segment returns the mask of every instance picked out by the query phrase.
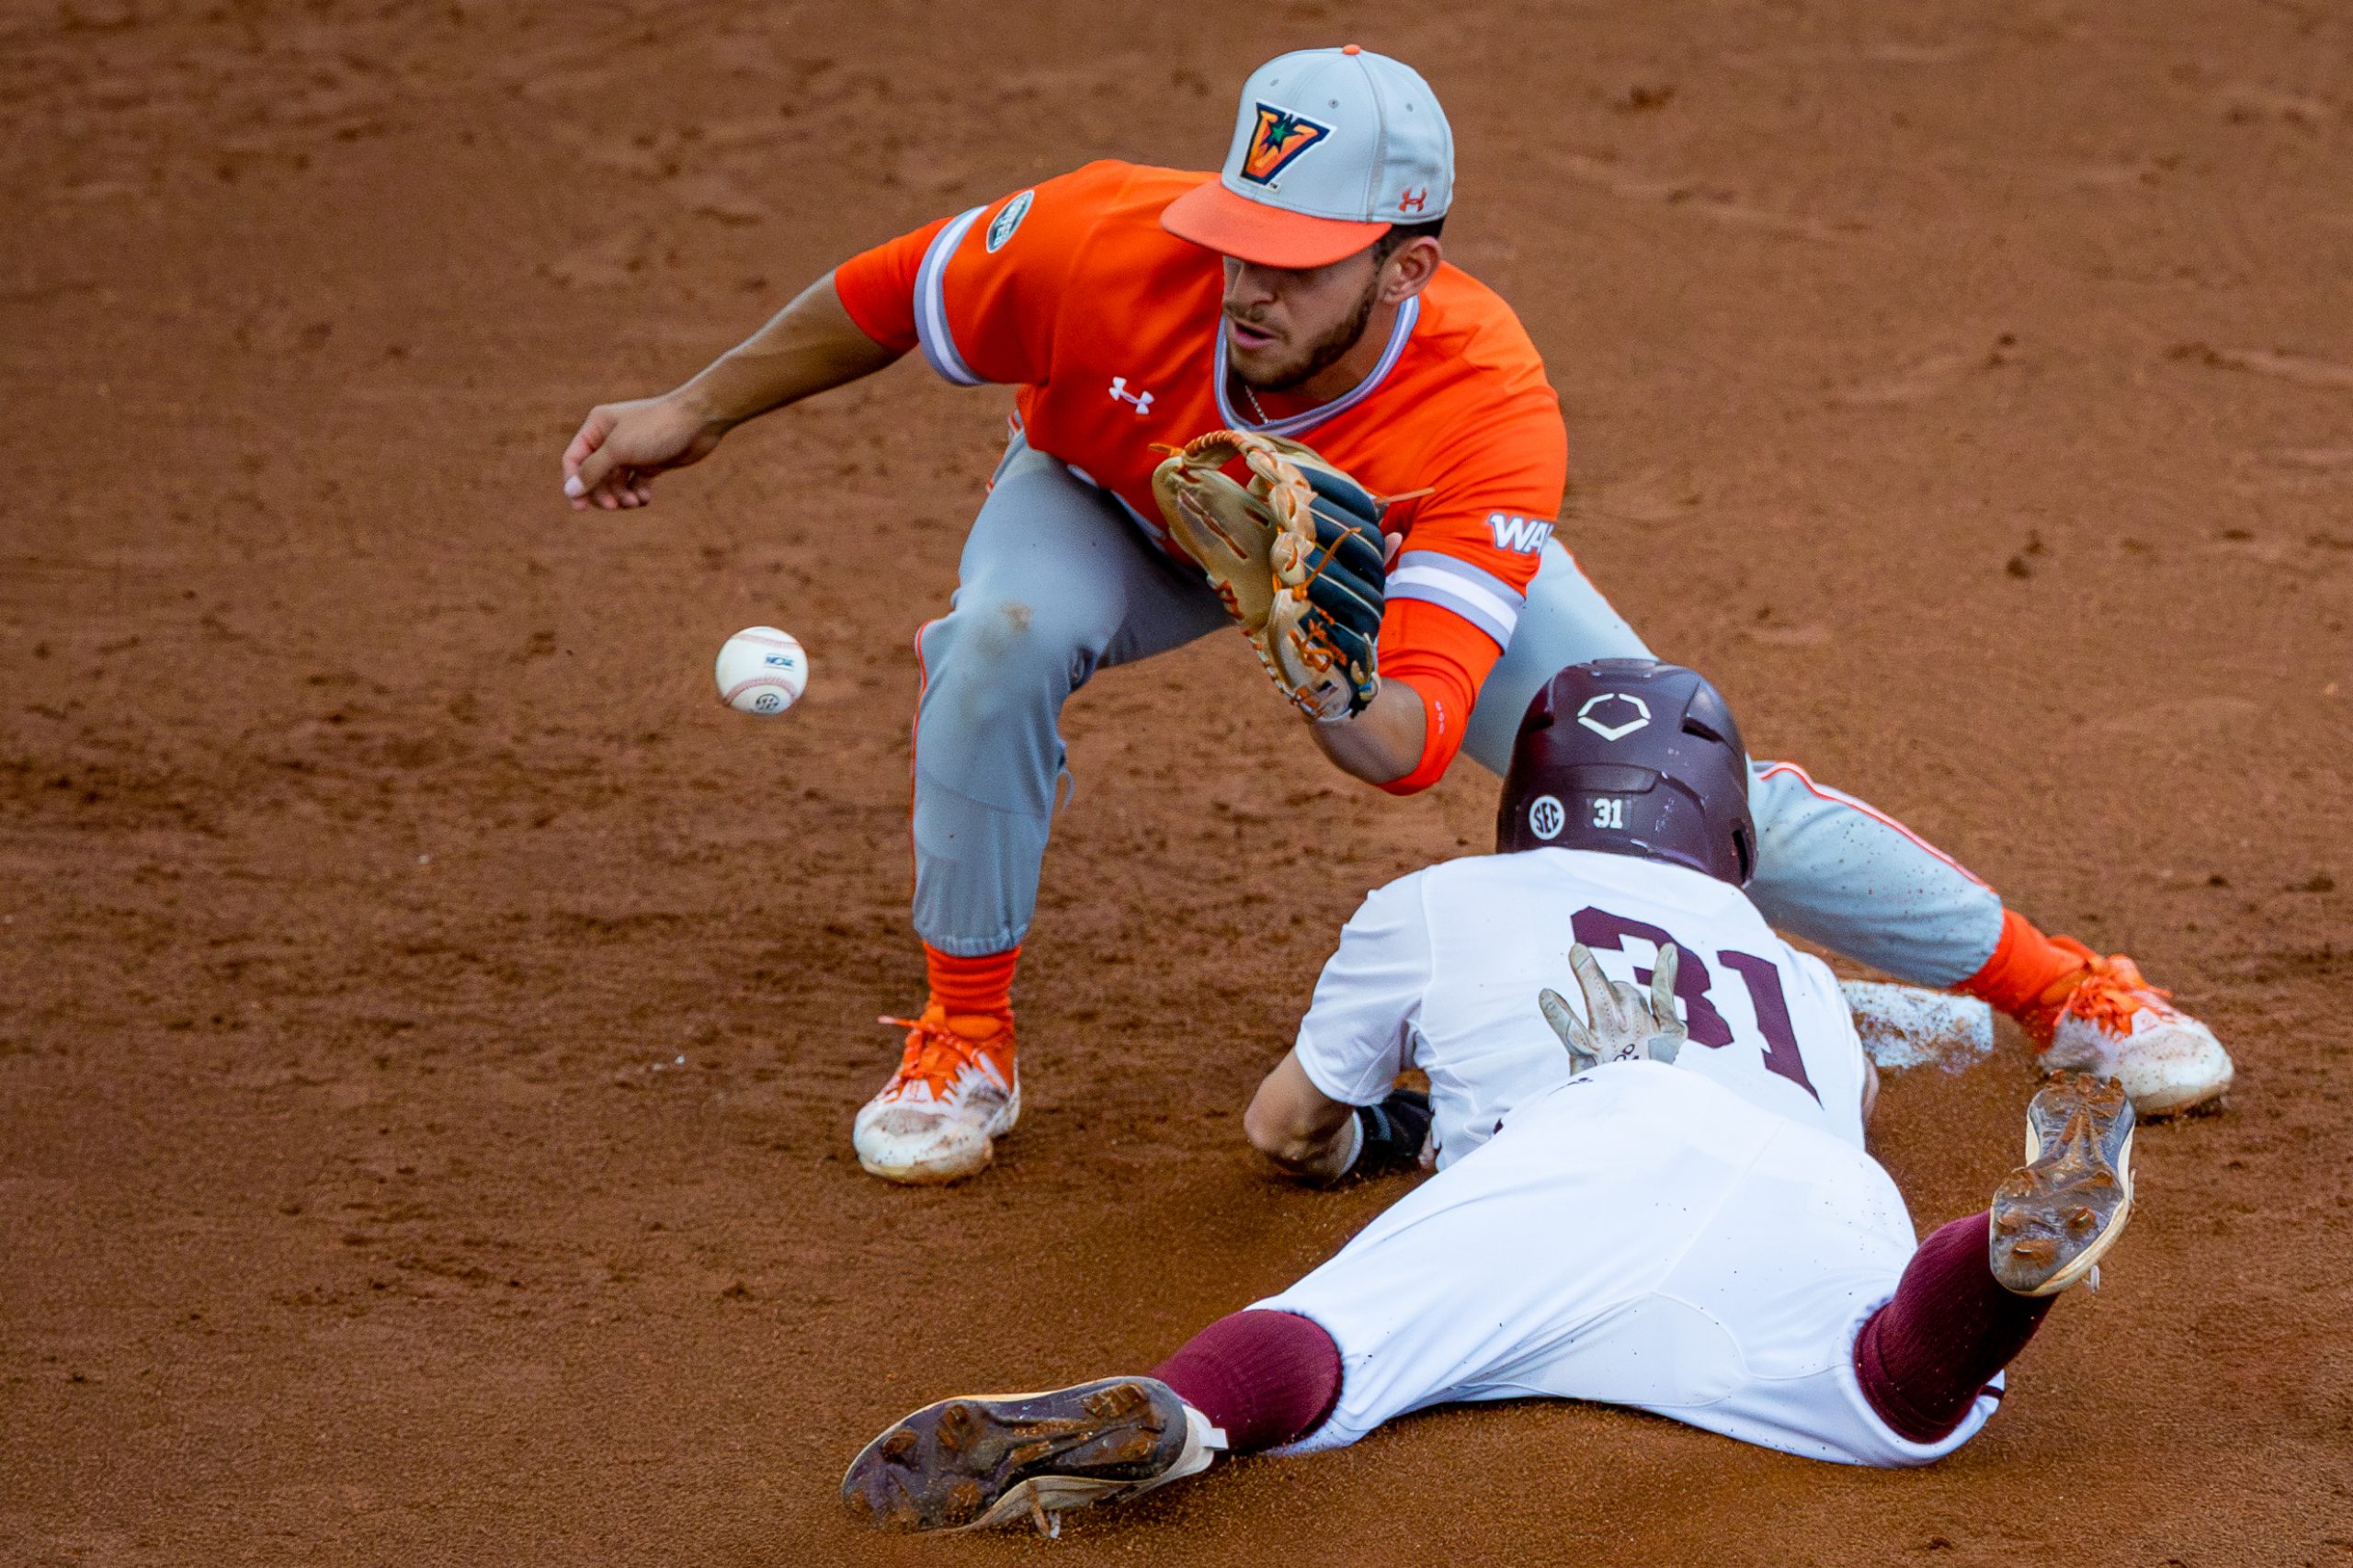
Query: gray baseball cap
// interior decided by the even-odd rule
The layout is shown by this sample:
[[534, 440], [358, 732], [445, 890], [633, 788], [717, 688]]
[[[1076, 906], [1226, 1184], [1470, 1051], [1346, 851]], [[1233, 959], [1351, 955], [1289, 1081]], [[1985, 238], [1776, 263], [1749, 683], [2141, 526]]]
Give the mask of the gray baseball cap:
[[1260, 265], [1295, 269], [1329, 265], [1367, 247], [1395, 224], [1428, 222], [1444, 214], [1450, 203], [1453, 161], [1450, 130], [1434, 93], [1419, 74], [1397, 60], [1350, 46], [1285, 53], [1254, 72], [1242, 91], [1233, 142], [1221, 176], [1176, 199], [1163, 211], [1163, 227], [1184, 240]]

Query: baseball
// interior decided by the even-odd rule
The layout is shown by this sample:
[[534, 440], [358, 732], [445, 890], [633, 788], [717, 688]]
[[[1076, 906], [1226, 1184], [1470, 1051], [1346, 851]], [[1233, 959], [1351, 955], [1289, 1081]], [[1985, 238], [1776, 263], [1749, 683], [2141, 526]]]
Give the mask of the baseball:
[[793, 706], [805, 689], [809, 673], [809, 658], [800, 642], [791, 634], [772, 627], [759, 626], [743, 630], [728, 639], [717, 656], [714, 672], [720, 700], [739, 712], [764, 715], [780, 714]]

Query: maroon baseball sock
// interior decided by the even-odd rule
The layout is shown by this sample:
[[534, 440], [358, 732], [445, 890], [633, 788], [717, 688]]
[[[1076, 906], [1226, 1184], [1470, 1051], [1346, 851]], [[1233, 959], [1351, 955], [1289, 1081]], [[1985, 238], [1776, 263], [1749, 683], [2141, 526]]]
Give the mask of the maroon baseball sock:
[[1324, 1329], [1307, 1318], [1279, 1311], [1248, 1310], [1227, 1315], [1199, 1333], [1152, 1373], [1226, 1434], [1230, 1452], [1244, 1453], [1276, 1447], [1305, 1436], [1323, 1424], [1337, 1402], [1343, 1378], [1338, 1346]]
[[1990, 1271], [1987, 1212], [1943, 1225], [1924, 1241], [1904, 1271], [1893, 1299], [1867, 1320], [1855, 1343], [1853, 1360], [1861, 1388], [1871, 1407], [1896, 1433], [1915, 1443], [1934, 1443], [1948, 1436], [1960, 1425], [1988, 1380], [2016, 1357], [2035, 1333], [2054, 1298], [2022, 1297], [2003, 1288]]

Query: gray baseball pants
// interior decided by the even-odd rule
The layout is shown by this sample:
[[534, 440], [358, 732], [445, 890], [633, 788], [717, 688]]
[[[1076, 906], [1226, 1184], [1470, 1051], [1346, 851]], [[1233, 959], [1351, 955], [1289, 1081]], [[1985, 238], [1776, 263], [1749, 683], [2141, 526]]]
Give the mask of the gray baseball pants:
[[[1065, 754], [1057, 725], [1063, 703], [1100, 668], [1150, 657], [1228, 626], [1225, 610], [1196, 570], [1170, 560], [1147, 540], [1120, 501], [1015, 437], [965, 544], [949, 614], [923, 627], [916, 642], [924, 676], [914, 755], [915, 927], [933, 949], [962, 957], [1001, 952], [1020, 943], [1031, 920]], [[1992, 955], [2002, 929], [1996, 893], [1892, 818], [1783, 763], [1752, 762], [1751, 806], [1759, 833], [1759, 868], [1747, 892], [1773, 925], [1913, 983], [1948, 987], [1975, 973]], [[1518, 722], [1538, 688], [1561, 667], [1594, 658], [1650, 655], [1644, 643], [1585, 578], [1558, 542], [1548, 542], [1508, 650], [1484, 683], [1463, 749], [1498, 775], [1506, 767]]]

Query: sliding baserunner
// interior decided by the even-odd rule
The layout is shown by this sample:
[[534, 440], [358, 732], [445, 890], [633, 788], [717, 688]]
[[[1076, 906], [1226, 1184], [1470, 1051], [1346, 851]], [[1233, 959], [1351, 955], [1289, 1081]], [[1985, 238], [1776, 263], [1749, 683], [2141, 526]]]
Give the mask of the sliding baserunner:
[[[1741, 890], [1755, 858], [1745, 753], [1729, 711], [1706, 681], [1673, 666], [1610, 661], [1563, 671], [1530, 708], [1505, 785], [1498, 854], [1430, 867], [1372, 894], [1325, 971], [1290, 1062], [1333, 1110], [1327, 1140], [1351, 1142], [1349, 1106], [1377, 1102], [1404, 1063], [1429, 1074], [1440, 1169], [1322, 1267], [1283, 1292], [1211, 1324], [1154, 1370], [1028, 1394], [967, 1395], [927, 1405], [885, 1429], [853, 1462], [842, 1484], [846, 1504], [879, 1528], [918, 1531], [996, 1524], [1136, 1495], [1208, 1469], [1219, 1454], [1343, 1447], [1402, 1414], [1443, 1403], [1544, 1396], [1624, 1404], [1806, 1458], [1889, 1467], [1930, 1463], [1968, 1441], [1995, 1411], [2005, 1365], [2025, 1346], [2056, 1296], [2089, 1278], [2130, 1213], [2133, 1108], [2112, 1080], [2057, 1073], [2027, 1110], [2026, 1162], [1996, 1188], [1989, 1210], [1947, 1223], [1917, 1244], [1902, 1197], [1862, 1144], [1870, 1069], [1828, 969], [1777, 939]], [[1551, 989], [1575, 981], [1585, 1017]], [[1620, 715], [1597, 729], [1575, 715]]]

